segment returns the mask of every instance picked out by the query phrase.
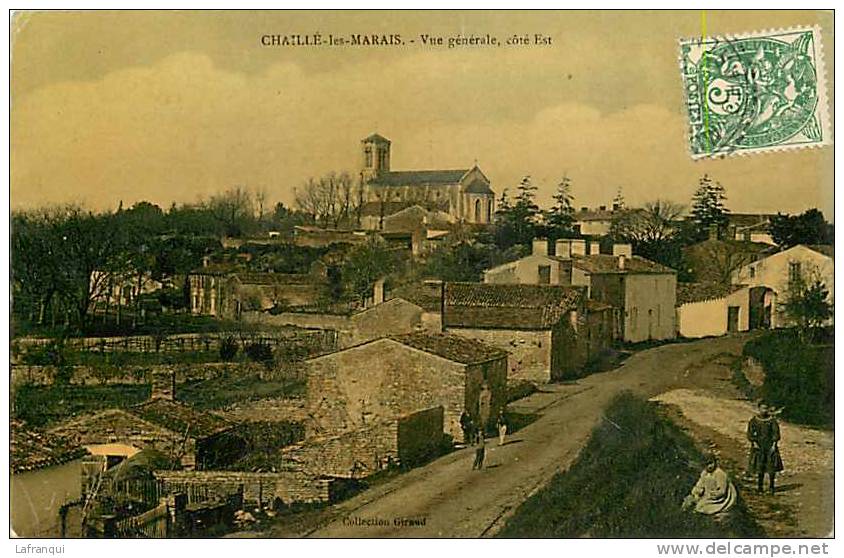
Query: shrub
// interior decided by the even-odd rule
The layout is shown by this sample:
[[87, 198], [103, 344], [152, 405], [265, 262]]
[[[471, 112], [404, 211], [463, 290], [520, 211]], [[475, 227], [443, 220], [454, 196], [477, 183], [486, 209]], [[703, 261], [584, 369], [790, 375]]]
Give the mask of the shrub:
[[760, 362], [765, 371], [765, 380], [759, 393], [768, 404], [783, 407], [783, 417], [791, 421], [819, 426], [832, 424], [834, 408], [834, 352], [832, 346], [814, 345], [802, 341], [796, 330], [777, 330], [768, 332], [748, 342], [743, 349], [743, 354], [754, 358]]
[[221, 339], [220, 350], [220, 359], [227, 362], [233, 361], [239, 349], [238, 341], [233, 337], [229, 336]]
[[259, 342], [254, 342], [246, 346], [244, 350], [246, 354], [252, 361], [261, 363], [269, 367], [273, 361], [273, 354], [272, 349], [267, 343]]

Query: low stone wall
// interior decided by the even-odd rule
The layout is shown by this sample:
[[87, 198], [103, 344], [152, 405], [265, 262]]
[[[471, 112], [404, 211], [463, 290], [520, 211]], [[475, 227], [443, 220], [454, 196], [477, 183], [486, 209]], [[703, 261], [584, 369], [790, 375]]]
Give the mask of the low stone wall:
[[[298, 327], [294, 324], [275, 324], [267, 321], [268, 325], [286, 325], [290, 326], [267, 331], [225, 331], [210, 333], [177, 334], [157, 338], [150, 335], [134, 336], [69, 338], [64, 341], [64, 348], [72, 350], [105, 353], [118, 352], [177, 353], [219, 350], [221, 341], [228, 337], [235, 337], [241, 345], [256, 342], [266, 343], [274, 348], [283, 346], [300, 345], [317, 353], [332, 349], [335, 345], [334, 332], [307, 326]], [[55, 342], [52, 338], [23, 337], [13, 340], [11, 346], [13, 358], [19, 359], [26, 351], [43, 347]], [[262, 323], [255, 320], [245, 320], [254, 323]]]
[[303, 472], [315, 476], [325, 475], [343, 478], [362, 478], [368, 476], [399, 462], [398, 437], [398, 421], [391, 421], [359, 430], [351, 431], [331, 437], [310, 438], [301, 443], [282, 450], [284, 459]]
[[188, 492], [192, 486], [199, 486], [221, 496], [234, 493], [243, 487], [244, 503], [256, 505], [260, 504], [267, 507], [272, 506], [277, 497], [285, 504], [303, 503], [311, 504], [328, 502], [332, 479], [320, 478], [297, 471], [287, 471], [275, 473], [263, 473], [224, 471], [161, 471], [154, 472], [156, 478], [160, 481], [165, 492]]
[[[71, 369], [69, 383], [75, 385], [151, 384], [153, 376], [176, 373], [176, 384], [213, 379], [227, 375], [259, 377], [263, 380], [281, 378], [299, 377], [303, 368], [294, 364], [270, 370], [258, 363], [215, 363], [141, 366], [111, 367], [76, 366]], [[11, 370], [10, 383], [13, 388], [28, 385], [49, 386], [55, 383], [59, 370], [54, 366], [40, 366], [12, 365]]]

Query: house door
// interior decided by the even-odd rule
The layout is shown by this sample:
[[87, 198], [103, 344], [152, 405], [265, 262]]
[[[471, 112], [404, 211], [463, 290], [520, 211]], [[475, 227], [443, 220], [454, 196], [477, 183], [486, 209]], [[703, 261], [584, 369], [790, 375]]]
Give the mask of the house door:
[[727, 332], [733, 333], [738, 332], [739, 308], [738, 306], [728, 306], [727, 327]]

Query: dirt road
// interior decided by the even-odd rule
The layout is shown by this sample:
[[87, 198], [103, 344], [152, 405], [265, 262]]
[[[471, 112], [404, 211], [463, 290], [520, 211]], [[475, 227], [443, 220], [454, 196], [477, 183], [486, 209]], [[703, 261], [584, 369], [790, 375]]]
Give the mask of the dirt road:
[[518, 505], [559, 471], [568, 467], [583, 445], [611, 399], [622, 390], [631, 390], [648, 397], [676, 388], [705, 386], [713, 382], [705, 376], [705, 363], [725, 353], [738, 354], [748, 337], [739, 336], [663, 346], [635, 354], [620, 367], [612, 371], [593, 375], [572, 385], [547, 386], [548, 393], [537, 394], [520, 405], [535, 406], [542, 417], [518, 432], [501, 448], [494, 439], [487, 442], [486, 468], [482, 471], [471, 471], [474, 453], [471, 449], [458, 451], [361, 494], [332, 508], [329, 517], [321, 527], [307, 534], [316, 537], [478, 537], [493, 535]]

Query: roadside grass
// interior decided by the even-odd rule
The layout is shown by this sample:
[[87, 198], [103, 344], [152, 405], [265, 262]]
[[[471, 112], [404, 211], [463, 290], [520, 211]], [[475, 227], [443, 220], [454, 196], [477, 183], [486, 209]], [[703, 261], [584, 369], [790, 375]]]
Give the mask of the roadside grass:
[[41, 386], [22, 386], [15, 392], [15, 415], [32, 426], [45, 427], [73, 416], [85, 413], [91, 413], [110, 408], [125, 408], [145, 401], [150, 395], [150, 386], [145, 384], [117, 384], [105, 386], [87, 386], [65, 385]]
[[765, 379], [761, 388], [745, 393], [749, 396], [758, 396], [771, 405], [783, 408], [782, 417], [791, 422], [820, 427], [832, 427], [834, 418], [834, 348], [831, 343], [815, 344], [802, 341], [797, 334], [797, 330], [772, 330], [747, 342], [743, 350], [743, 355], [758, 360], [765, 372]]
[[727, 518], [719, 519], [681, 511], [681, 503], [697, 480], [705, 460], [691, 438], [658, 411], [657, 405], [624, 392], [614, 400], [577, 459], [568, 471], [559, 473], [540, 491], [522, 503], [497, 536], [503, 538], [574, 538], [581, 537], [686, 538], [759, 537], [765, 535], [740, 499]]
[[234, 403], [272, 397], [299, 398], [305, 396], [306, 384], [304, 380], [293, 379], [263, 380], [250, 376], [226, 375], [215, 379], [184, 383], [178, 386], [176, 390], [176, 399], [197, 408], [207, 410], [224, 408]]

